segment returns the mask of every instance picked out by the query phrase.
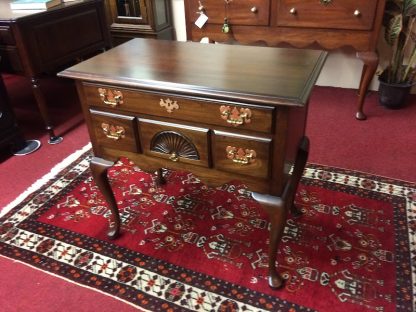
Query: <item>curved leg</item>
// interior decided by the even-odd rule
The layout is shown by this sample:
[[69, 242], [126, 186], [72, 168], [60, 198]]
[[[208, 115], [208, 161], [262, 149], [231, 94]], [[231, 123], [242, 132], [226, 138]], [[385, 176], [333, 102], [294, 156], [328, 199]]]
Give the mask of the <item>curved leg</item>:
[[288, 211], [290, 208], [292, 214], [298, 214], [293, 202], [297, 188], [307, 161], [309, 150], [309, 140], [307, 137], [303, 137], [299, 145], [292, 175], [286, 185], [281, 197], [252, 193], [253, 198], [262, 204], [269, 215], [271, 227], [270, 230], [269, 255], [269, 260], [268, 264], [269, 268], [269, 286], [274, 289], [280, 288], [284, 285], [284, 281], [277, 271], [276, 266], [277, 250], [282, 237], [287, 218]]
[[277, 271], [276, 264], [278, 247], [282, 237], [287, 218], [287, 210], [283, 201], [275, 207], [274, 211], [270, 215], [270, 220], [271, 224], [270, 231], [269, 254], [268, 269], [269, 276], [268, 279], [269, 286], [274, 289], [278, 289], [284, 286], [284, 280]]
[[45, 98], [40, 88], [39, 84], [39, 80], [34, 77], [31, 80], [32, 88], [34, 96], [43, 120], [46, 126], [46, 130], [48, 131], [49, 137], [48, 143], [51, 144], [58, 144], [62, 142], [63, 138], [55, 135], [51, 121], [48, 112]]
[[302, 216], [303, 214], [303, 213], [293, 202], [290, 208], [290, 211], [293, 218], [298, 218]]
[[363, 111], [364, 102], [367, 90], [372, 79], [373, 78], [378, 66], [379, 60], [378, 53], [369, 51], [367, 52], [357, 52], [357, 58], [361, 59], [364, 63], [360, 84], [359, 89], [359, 93], [358, 104], [357, 108], [356, 119], [360, 120], [364, 120], [367, 118]]
[[166, 180], [163, 175], [163, 170], [162, 168], [158, 168], [156, 175], [157, 174], [156, 184], [159, 185], [161, 185], [166, 184]]
[[113, 225], [108, 232], [108, 236], [113, 239], [119, 236], [121, 223], [116, 201], [109, 182], [107, 175], [107, 170], [114, 165], [114, 163], [97, 157], [92, 157], [90, 164], [90, 169], [92, 173], [94, 180], [104, 197], [109, 206], [112, 213], [113, 219]]
[[302, 212], [295, 206], [294, 201], [295, 196], [298, 185], [303, 174], [304, 168], [305, 168], [309, 153], [309, 139], [305, 135], [302, 139], [299, 145], [292, 175], [288, 183], [288, 190], [284, 189], [283, 198], [290, 206], [291, 213], [294, 217], [298, 217], [302, 215]]
[[257, 201], [262, 204], [264, 210], [268, 213], [270, 222], [268, 261], [268, 275], [269, 273], [268, 282], [270, 287], [274, 289], [280, 289], [284, 284], [284, 280], [277, 271], [276, 264], [278, 247], [282, 237], [287, 218], [287, 212], [288, 210], [284, 201], [279, 197], [261, 194], [252, 192], [252, 197]]

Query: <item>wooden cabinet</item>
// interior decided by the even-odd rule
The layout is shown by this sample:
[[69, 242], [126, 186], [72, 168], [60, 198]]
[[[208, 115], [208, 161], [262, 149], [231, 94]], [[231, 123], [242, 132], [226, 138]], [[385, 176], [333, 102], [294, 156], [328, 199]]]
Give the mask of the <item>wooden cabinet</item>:
[[[377, 68], [379, 60], [376, 50], [386, 0], [255, 0], [251, 1], [223, 0], [190, 0], [185, 2], [187, 32], [188, 40], [199, 41], [204, 37], [208, 37], [212, 42], [237, 42], [243, 44], [277, 46], [292, 46], [298, 48], [317, 47], [330, 50], [346, 47], [353, 48], [364, 64], [360, 82], [356, 119], [366, 119], [363, 109], [366, 93]], [[208, 16], [208, 21], [200, 28], [193, 23], [200, 17], [201, 12]], [[229, 32], [224, 34], [223, 29], [225, 18], [228, 25]]]
[[173, 39], [173, 33], [172, 20], [171, 13], [170, 0], [107, 0], [107, 11], [113, 43], [116, 45], [136, 37], [144, 37], [162, 39]]
[[10, 4], [11, 0], [6, 1], [0, 1], [0, 54], [2, 61], [0, 68], [1, 72], [10, 72], [23, 75], [30, 79], [34, 96], [47, 131], [49, 135], [49, 144], [56, 144], [62, 142], [62, 137], [56, 135], [53, 128], [52, 121], [42, 86], [42, 77], [46, 74], [55, 74], [59, 70], [80, 59], [90, 56], [111, 46], [105, 11], [104, 0], [81, 0], [62, 3], [47, 10], [40, 11], [28, 10], [10, 10]]
[[[14, 115], [8, 101], [8, 98], [5, 86], [3, 80], [1, 73], [0, 75], [0, 148], [2, 149], [6, 146], [19, 144], [23, 142], [23, 138], [15, 120]], [[0, 61], [1, 63], [1, 56]]]
[[[326, 53], [318, 50], [274, 49], [259, 47], [232, 45], [204, 45], [199, 43], [158, 40], [134, 39], [64, 71], [58, 75], [77, 80], [77, 86], [89, 131], [94, 152], [91, 168], [94, 178], [107, 200], [114, 217], [114, 226], [108, 234], [114, 238], [120, 231], [120, 220], [118, 210], [105, 171], [118, 158], [123, 155], [136, 163], [141, 169], [158, 172], [157, 183], [166, 182], [161, 167], [191, 171], [209, 185], [218, 185], [237, 179], [249, 187], [256, 199], [263, 203], [271, 216], [271, 244], [269, 263], [270, 275], [269, 284], [273, 287], [280, 287], [283, 281], [275, 271], [276, 248], [286, 220], [283, 212], [292, 207], [294, 193], [305, 166], [308, 149], [308, 141], [305, 132], [308, 98], [325, 60]], [[135, 58], [119, 61], [126, 55], [134, 55]], [[293, 163], [293, 174], [289, 175]]]

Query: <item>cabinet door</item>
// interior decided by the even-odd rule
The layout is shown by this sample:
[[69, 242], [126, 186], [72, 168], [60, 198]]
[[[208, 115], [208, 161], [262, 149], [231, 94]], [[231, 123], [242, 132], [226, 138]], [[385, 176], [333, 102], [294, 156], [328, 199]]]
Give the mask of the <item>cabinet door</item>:
[[116, 23], [125, 24], [148, 24], [147, 4], [145, 0], [109, 0], [109, 5], [110, 5], [113, 17], [113, 21]]
[[345, 0], [341, 1], [331, 0], [278, 0], [277, 25], [280, 26], [317, 28], [347, 29], [358, 30], [371, 30], [373, 26], [378, 0]]
[[204, 12], [208, 17], [208, 23], [215, 24], [223, 24], [225, 17], [231, 25], [269, 25], [270, 0], [241, 0], [229, 1], [228, 3], [224, 0], [187, 0], [189, 7], [190, 17], [193, 23], [200, 16], [198, 12]]

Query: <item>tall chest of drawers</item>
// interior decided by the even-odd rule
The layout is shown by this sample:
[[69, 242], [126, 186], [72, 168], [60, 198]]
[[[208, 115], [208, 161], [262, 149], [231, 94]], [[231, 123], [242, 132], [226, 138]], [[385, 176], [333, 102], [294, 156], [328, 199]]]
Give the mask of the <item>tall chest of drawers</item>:
[[[278, 46], [288, 45], [299, 48], [312, 47], [318, 47], [327, 50], [332, 50], [347, 46], [355, 50], [358, 58], [362, 60], [364, 64], [360, 82], [356, 119], [366, 119], [363, 109], [366, 93], [377, 68], [379, 60], [376, 48], [385, 6], [385, 0], [254, 0], [247, 1], [229, 0], [190, 0], [185, 2], [187, 33], [188, 40], [197, 41], [204, 37], [216, 42], [232, 42], [236, 41], [243, 44]], [[209, 18], [200, 28], [194, 24], [203, 13]], [[228, 26], [225, 30], [223, 27], [225, 22]]]
[[[161, 41], [149, 39], [134, 39], [115, 48], [61, 72], [60, 76], [76, 79], [78, 89], [94, 152], [91, 168], [96, 182], [107, 199], [114, 218], [114, 227], [110, 229], [109, 236], [116, 237], [120, 230], [120, 220], [116, 203], [105, 172], [119, 156], [125, 156], [134, 161], [140, 168], [158, 172], [158, 183], [169, 183], [163, 176], [162, 167], [191, 171], [205, 183], [216, 186], [237, 179], [245, 183], [253, 193], [253, 197], [262, 203], [269, 213], [271, 225], [270, 262], [270, 286], [279, 287], [282, 281], [275, 268], [277, 245], [285, 224], [287, 211], [291, 208], [296, 187], [305, 165], [308, 151], [308, 139], [304, 136], [309, 95], [324, 63], [326, 53], [318, 50], [307, 50], [225, 45], [207, 45], [190, 42]], [[260, 59], [255, 66], [249, 62], [254, 56]], [[293, 174], [289, 174], [293, 164]]]

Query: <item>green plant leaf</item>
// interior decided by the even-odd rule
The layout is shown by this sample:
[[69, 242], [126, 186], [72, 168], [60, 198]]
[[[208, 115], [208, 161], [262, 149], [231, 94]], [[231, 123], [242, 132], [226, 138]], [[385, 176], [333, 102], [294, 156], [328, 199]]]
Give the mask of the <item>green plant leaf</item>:
[[385, 39], [388, 44], [392, 46], [394, 45], [400, 34], [402, 30], [403, 24], [403, 15], [399, 14], [390, 19], [385, 32]]
[[414, 16], [416, 15], [416, 0], [404, 0], [403, 3], [403, 15], [407, 17]]

